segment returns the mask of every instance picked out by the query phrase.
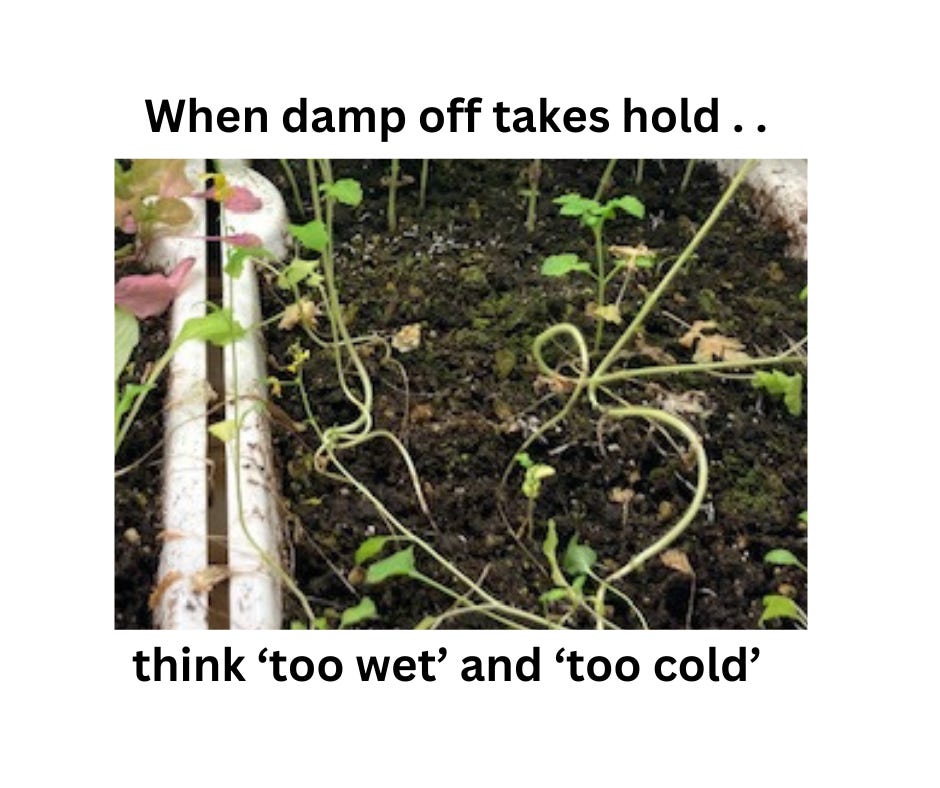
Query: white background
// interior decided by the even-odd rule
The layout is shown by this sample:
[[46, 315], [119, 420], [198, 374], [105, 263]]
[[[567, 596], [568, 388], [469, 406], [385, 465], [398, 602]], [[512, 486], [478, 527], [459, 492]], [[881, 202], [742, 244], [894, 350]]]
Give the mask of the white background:
[[[253, 784], [376, 785], [583, 784], [603, 778], [616, 784], [780, 786], [838, 779], [840, 785], [931, 783], [927, 752], [935, 737], [936, 668], [924, 634], [934, 626], [936, 526], [935, 321], [937, 175], [931, 25], [900, 2], [835, 18], [801, 3], [546, 3], [523, 10], [508, 2], [418, 3], [268, 3], [228, 3], [198, 14], [196, 2], [110, 5], [110, 12], [36, 4], [4, 24], [2, 129], [6, 145], [3, 304], [5, 467], [2, 566], [4, 783], [30, 785], [105, 779], [133, 785]], [[811, 630], [806, 633], [343, 633], [178, 634], [112, 631], [113, 579], [110, 393], [112, 158], [153, 157], [804, 157], [810, 160], [812, 334], [811, 433]], [[650, 107], [719, 97], [719, 134], [594, 134], [498, 135], [485, 113], [475, 134], [422, 134], [417, 111], [459, 95], [533, 106], [542, 95], [559, 105], [606, 106], [617, 119], [624, 95]], [[313, 105], [399, 105], [408, 111], [409, 127], [386, 146], [366, 135], [290, 135], [280, 131], [279, 110], [303, 96]], [[226, 644], [245, 656], [245, 685], [142, 684], [133, 679], [132, 652], [155, 645], [218, 654]], [[267, 106], [268, 134], [151, 134], [143, 99], [191, 97], [211, 106]], [[742, 645], [762, 650], [745, 683], [660, 684], [651, 675], [656, 655], [704, 654], [711, 644], [726, 654]], [[411, 654], [445, 645], [450, 650], [436, 683], [363, 686], [354, 679], [354, 654]], [[465, 686], [457, 679], [460, 655], [527, 652], [541, 645], [544, 677], [539, 684]], [[561, 645], [591, 654], [635, 655], [645, 670], [634, 684], [570, 684], [550, 656]], [[291, 653], [345, 658], [347, 677], [335, 684], [275, 684], [253, 658], [265, 646]]]

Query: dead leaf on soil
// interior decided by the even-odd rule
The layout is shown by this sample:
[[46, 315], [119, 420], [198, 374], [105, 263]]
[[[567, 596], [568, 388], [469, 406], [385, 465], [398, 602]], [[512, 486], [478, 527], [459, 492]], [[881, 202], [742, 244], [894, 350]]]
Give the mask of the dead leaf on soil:
[[552, 376], [538, 375], [533, 384], [534, 390], [538, 393], [545, 390], [555, 394], [562, 394], [570, 392], [574, 388], [575, 382], [556, 375]]
[[308, 299], [302, 298], [299, 303], [293, 303], [287, 306], [281, 320], [278, 325], [279, 330], [292, 330], [297, 324], [302, 322], [310, 328], [316, 328], [316, 318], [320, 313], [317, 305]]
[[665, 551], [660, 555], [661, 562], [668, 568], [690, 577], [694, 577], [694, 571], [686, 554], [681, 550], [673, 548]]
[[703, 332], [717, 328], [717, 323], [711, 320], [701, 321], [697, 320], [679, 340], [680, 344], [688, 348], [695, 346], [693, 361], [697, 363], [709, 363], [715, 361], [742, 361], [750, 358], [744, 351], [744, 345], [737, 339], [720, 334], [704, 334]]
[[601, 306], [597, 306], [594, 302], [589, 302], [586, 307], [585, 311], [587, 316], [592, 319], [599, 319], [612, 324], [622, 324], [622, 317], [618, 307], [614, 304], [609, 304]]
[[707, 417], [714, 411], [707, 407], [707, 396], [704, 392], [697, 390], [690, 390], [678, 394], [661, 388], [656, 394], [656, 403], [659, 408], [674, 415], [699, 416]]
[[608, 499], [610, 502], [619, 504], [623, 506], [627, 506], [636, 494], [634, 490], [630, 488], [615, 487], [608, 491]]
[[421, 323], [416, 323], [405, 326], [395, 333], [391, 341], [392, 347], [398, 351], [403, 353], [412, 351], [418, 348], [421, 342]]

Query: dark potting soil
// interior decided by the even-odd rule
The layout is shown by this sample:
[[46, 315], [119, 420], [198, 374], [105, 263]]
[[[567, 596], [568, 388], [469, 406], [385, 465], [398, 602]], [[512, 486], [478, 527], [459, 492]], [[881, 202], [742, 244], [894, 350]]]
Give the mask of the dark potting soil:
[[[544, 257], [568, 251], [593, 261], [592, 236], [575, 219], [560, 216], [552, 198], [571, 192], [593, 195], [605, 161], [542, 161], [537, 227], [531, 236], [525, 229], [526, 161], [431, 161], [426, 210], [417, 214], [419, 161], [402, 161], [402, 171], [416, 181], [398, 191], [399, 228], [391, 234], [386, 225], [388, 161], [335, 161], [334, 178], [355, 178], [363, 185], [364, 201], [357, 209], [338, 207], [335, 226], [337, 282], [352, 334], [390, 337], [407, 324], [421, 324], [421, 343], [414, 351], [393, 353], [405, 375], [377, 349], [365, 359], [375, 386], [375, 423], [401, 437], [413, 458], [438, 530], [421, 513], [400, 457], [386, 441], [375, 440], [341, 456], [345, 464], [392, 512], [462, 570], [507, 604], [544, 613], [539, 596], [553, 586], [540, 548], [549, 517], [556, 521], [561, 553], [573, 534], [597, 552], [601, 576], [624, 564], [675, 522], [692, 496], [693, 472], [682, 457], [685, 446], [638, 420], [605, 421], [582, 402], [559, 427], [529, 449], [532, 458], [556, 468], [536, 500], [534, 537], [515, 538], [527, 511], [516, 468], [500, 499], [499, 479], [529, 431], [559, 411], [565, 399], [541, 386], [530, 352], [534, 337], [554, 322], [573, 322], [591, 342], [595, 324], [584, 312], [595, 293], [588, 277], [549, 279], [538, 272]], [[762, 558], [772, 548], [786, 548], [806, 562], [807, 532], [798, 517], [807, 507], [807, 419], [790, 415], [782, 401], [752, 388], [748, 377], [698, 374], [650, 379], [619, 387], [616, 393], [631, 403], [676, 407], [703, 437], [711, 469], [708, 496], [699, 516], [675, 544], [694, 572], [657, 557], [619, 583], [655, 628], [755, 628], [765, 594], [787, 594], [806, 610], [806, 578], [797, 568], [768, 566]], [[644, 347], [630, 347], [626, 365], [691, 361], [691, 352], [677, 341], [695, 320], [714, 320], [721, 334], [740, 340], [749, 356], [776, 354], [806, 335], [806, 263], [786, 258], [786, 235], [762, 225], [743, 189], [645, 323]], [[284, 385], [274, 421], [293, 572], [316, 612], [335, 624], [338, 613], [369, 595], [380, 615], [366, 626], [406, 629], [452, 605], [448, 596], [402, 577], [365, 588], [352, 556], [367, 536], [388, 532], [370, 503], [352, 489], [318, 475], [312, 465], [315, 437], [284, 426], [304, 418], [297, 392]], [[634, 183], [635, 162], [618, 162], [608, 196], [633, 193], [647, 205], [644, 221], [620, 214], [604, 227], [607, 244], [646, 244], [667, 259], [676, 257], [712, 209], [724, 186], [713, 168], [699, 163], [686, 194], [678, 193], [685, 161], [646, 161], [644, 182]], [[343, 423], [353, 414], [337, 384], [332, 358], [314, 347], [304, 371], [315, 415], [322, 426]], [[302, 333], [278, 330], [274, 322], [267, 330], [270, 374], [287, 379], [288, 348]], [[309, 200], [301, 214], [278, 162], [258, 162], [255, 167], [280, 187], [296, 223], [311, 219]], [[658, 280], [657, 271], [641, 271], [626, 293], [623, 312], [628, 321]], [[417, 569], [461, 592], [463, 588], [418, 550]], [[637, 619], [610, 594], [611, 616], [620, 627], [637, 627]], [[263, 293], [266, 316], [282, 310], [285, 296], [269, 282]], [[158, 512], [150, 493], [130, 500], [144, 520]], [[451, 626], [490, 627], [494, 622], [478, 615], [452, 618]], [[291, 162], [303, 195], [309, 194], [304, 163]], [[117, 522], [119, 569], [128, 548], [120, 543], [127, 520]], [[619, 333], [618, 326], [606, 326], [604, 347], [610, 347]], [[301, 618], [296, 602], [288, 597], [286, 620]], [[572, 352], [563, 340], [551, 352], [554, 361]], [[567, 625], [588, 626], [588, 619], [575, 617]], [[608, 289], [612, 300], [620, 285], [616, 279]]]
[[[155, 580], [159, 555], [158, 535], [162, 520], [162, 469], [163, 407], [166, 391], [166, 383], [163, 375], [154, 390], [150, 392], [115, 458], [115, 572], [115, 599], [114, 626], [119, 629], [145, 629], [151, 627], [151, 616], [148, 606], [149, 592]], [[161, 356], [169, 344], [169, 313], [163, 316], [143, 320], [140, 324], [140, 341], [131, 358], [131, 363], [118, 383], [120, 388], [129, 383], [140, 383], [145, 378], [147, 368]], [[115, 278], [130, 274], [148, 272], [136, 264], [121, 264], [115, 268]]]

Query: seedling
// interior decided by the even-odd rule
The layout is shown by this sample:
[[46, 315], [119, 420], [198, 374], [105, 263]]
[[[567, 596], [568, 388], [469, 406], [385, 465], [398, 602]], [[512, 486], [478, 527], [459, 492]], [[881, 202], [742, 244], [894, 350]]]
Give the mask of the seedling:
[[754, 388], [766, 390], [770, 395], [782, 398], [789, 412], [794, 416], [801, 415], [803, 408], [802, 398], [803, 378], [800, 373], [788, 374], [778, 370], [770, 371], [755, 371], [752, 378], [752, 384]]
[[641, 201], [630, 195], [624, 195], [601, 204], [597, 200], [585, 198], [578, 194], [572, 193], [556, 198], [553, 202], [560, 206], [560, 215], [579, 218], [581, 224], [591, 230], [594, 239], [595, 253], [594, 265], [580, 260], [576, 254], [568, 253], [550, 256], [543, 261], [541, 272], [547, 276], [563, 276], [573, 272], [587, 273], [595, 279], [597, 287], [594, 313], [597, 323], [594, 346], [594, 352], [599, 351], [603, 335], [604, 323], [608, 321], [619, 322], [619, 309], [614, 313], [605, 299], [607, 283], [624, 267], [618, 264], [610, 272], [606, 272], [603, 230], [605, 222], [619, 210], [642, 220], [645, 215], [645, 207]]
[[527, 198], [527, 212], [526, 229], [530, 234], [534, 233], [535, 229], [537, 214], [537, 204], [539, 193], [539, 184], [541, 173], [541, 163], [539, 159], [534, 159], [526, 169], [526, 174], [528, 182], [527, 188], [519, 192], [521, 195]]
[[612, 175], [618, 159], [610, 159], [605, 168], [598, 183], [593, 199], [597, 201], [600, 201], [612, 183]]
[[680, 184], [679, 191], [680, 193], [684, 193], [688, 187], [696, 160], [692, 159], [689, 159]]
[[419, 199], [418, 212], [423, 212], [426, 206], [426, 200], [429, 171], [429, 159], [422, 159], [419, 186]]
[[[572, 535], [567, 545], [560, 566], [557, 556], [558, 537], [555, 520], [549, 519], [547, 526], [547, 533], [542, 545], [542, 552], [549, 564], [550, 575], [555, 586], [540, 596], [539, 601], [546, 606], [567, 601], [569, 609], [562, 617], [560, 623], [565, 624], [580, 607], [593, 614], [591, 605], [595, 603], [595, 595], [585, 596], [584, 589], [587, 579], [591, 579], [599, 588], [604, 587], [623, 600], [637, 617], [643, 629], [649, 629], [645, 618], [629, 597], [607, 584], [593, 570], [598, 558], [597, 553], [589, 545], [580, 543], [577, 534]], [[605, 626], [612, 626], [611, 622], [602, 617], [599, 622]]]
[[515, 456], [516, 462], [526, 471], [521, 487], [521, 491], [528, 501], [526, 521], [523, 526], [523, 533], [531, 536], [534, 530], [534, 513], [535, 503], [541, 491], [542, 481], [555, 475], [555, 469], [551, 466], [533, 461], [529, 454], [523, 451]]
[[[808, 627], [808, 618], [805, 611], [796, 604], [790, 597], [779, 594], [773, 594], [762, 597], [763, 610], [757, 624], [762, 627], [766, 621], [774, 619], [786, 619], [794, 621], [800, 626], [804, 628]], [[796, 557], [791, 551], [781, 548], [768, 551], [764, 556], [764, 563], [776, 566], [793, 566], [802, 571], [804, 575], [808, 573], [807, 566]], [[798, 518], [804, 527], [808, 520], [806, 512], [802, 512]]]
[[[216, 309], [205, 316], [188, 319], [169, 347], [154, 365], [142, 384], [132, 384], [125, 388], [120, 397], [116, 396], [115, 411], [115, 453], [116, 455], [149, 391], [153, 389], [159, 377], [179, 348], [188, 340], [200, 340], [222, 347], [235, 342], [246, 334], [245, 328], [233, 317], [230, 309]], [[128, 326], [127, 318], [120, 315], [121, 310], [116, 309], [116, 320], [123, 325], [119, 332], [125, 335], [121, 347], [116, 343], [116, 360], [127, 351], [128, 338], [133, 332]]]

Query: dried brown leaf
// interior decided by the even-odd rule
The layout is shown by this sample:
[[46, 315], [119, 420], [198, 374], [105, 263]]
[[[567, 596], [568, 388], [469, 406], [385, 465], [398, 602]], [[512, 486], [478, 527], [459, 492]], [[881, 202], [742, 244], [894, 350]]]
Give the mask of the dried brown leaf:
[[292, 330], [297, 324], [302, 322], [310, 328], [316, 328], [316, 317], [320, 314], [318, 308], [314, 303], [307, 299], [301, 299], [299, 303], [291, 303], [285, 310], [281, 320], [278, 325], [279, 330]]
[[405, 326], [395, 333], [391, 341], [392, 347], [402, 353], [413, 351], [419, 347], [421, 342], [421, 323], [415, 323]]
[[620, 504], [625, 506], [629, 504], [636, 494], [634, 490], [630, 488], [615, 487], [608, 491], [608, 500], [614, 503]]
[[660, 555], [660, 561], [668, 568], [690, 577], [694, 577], [694, 571], [686, 554], [681, 550], [673, 548], [665, 551]]
[[692, 348], [696, 341], [702, 337], [703, 331], [717, 328], [717, 323], [711, 320], [705, 321], [696, 320], [685, 334], [679, 340], [679, 344], [687, 348]]
[[191, 586], [193, 591], [198, 594], [209, 593], [215, 585], [231, 577], [231, 572], [227, 566], [217, 565], [209, 565], [193, 574], [191, 578]]
[[179, 570], [174, 570], [169, 572], [161, 578], [151, 593], [148, 599], [148, 606], [151, 611], [156, 610], [163, 596], [170, 586], [183, 579], [183, 575]]

